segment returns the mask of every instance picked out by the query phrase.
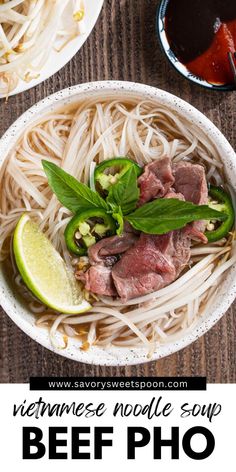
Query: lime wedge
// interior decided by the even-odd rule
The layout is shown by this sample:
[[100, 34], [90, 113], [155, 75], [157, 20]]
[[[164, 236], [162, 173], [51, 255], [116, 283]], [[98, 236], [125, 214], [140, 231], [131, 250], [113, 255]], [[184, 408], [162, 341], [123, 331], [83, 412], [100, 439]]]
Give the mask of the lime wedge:
[[60, 255], [45, 235], [40, 230], [37, 224], [32, 221], [27, 214], [23, 214], [20, 219], [16, 227], [13, 238], [13, 249], [17, 266], [24, 282], [32, 293], [42, 302], [49, 307], [59, 312], [74, 314], [81, 313], [87, 311], [91, 306], [87, 301], [82, 298], [81, 291], [72, 271], [68, 268]]

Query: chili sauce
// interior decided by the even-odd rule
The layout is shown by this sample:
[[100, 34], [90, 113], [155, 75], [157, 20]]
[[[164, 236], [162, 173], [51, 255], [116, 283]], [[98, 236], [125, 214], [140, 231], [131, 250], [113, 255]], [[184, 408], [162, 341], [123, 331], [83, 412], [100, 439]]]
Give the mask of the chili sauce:
[[165, 21], [165, 27], [168, 40], [172, 50], [181, 63], [183, 63], [191, 73], [213, 84], [229, 84], [233, 83], [233, 77], [228, 58], [228, 52], [236, 52], [236, 0], [170, 0], [167, 7]]

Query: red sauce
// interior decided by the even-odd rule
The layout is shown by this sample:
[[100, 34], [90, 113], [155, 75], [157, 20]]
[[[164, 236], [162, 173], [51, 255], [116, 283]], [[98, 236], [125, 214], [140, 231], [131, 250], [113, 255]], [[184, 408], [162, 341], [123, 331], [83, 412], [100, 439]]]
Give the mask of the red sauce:
[[[211, 83], [218, 84], [228, 84], [233, 82], [233, 77], [227, 54], [227, 52], [235, 52], [235, 44], [234, 39], [227, 24], [222, 24], [215, 35], [211, 46], [200, 56], [194, 60], [186, 64], [189, 71]], [[236, 22], [234, 22], [234, 28], [236, 32]]]
[[233, 76], [227, 53], [236, 51], [236, 1], [234, 0], [170, 0], [166, 12], [166, 29], [167, 35], [171, 48], [180, 61], [185, 64], [189, 71], [195, 75], [213, 84], [229, 84], [233, 83]]

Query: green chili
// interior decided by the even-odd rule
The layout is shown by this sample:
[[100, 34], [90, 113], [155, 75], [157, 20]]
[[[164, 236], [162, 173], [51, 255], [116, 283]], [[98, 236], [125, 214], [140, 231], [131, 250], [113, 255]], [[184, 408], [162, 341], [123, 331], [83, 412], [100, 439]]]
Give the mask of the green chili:
[[218, 203], [209, 203], [209, 207], [216, 210], [220, 211], [226, 214], [227, 216], [226, 220], [221, 222], [219, 226], [215, 229], [211, 231], [205, 231], [205, 235], [207, 238], [209, 243], [217, 241], [227, 236], [230, 231], [234, 225], [235, 217], [234, 209], [231, 197], [220, 187], [216, 187], [211, 184], [209, 191], [209, 196]]
[[70, 221], [66, 227], [64, 235], [67, 247], [69, 251], [80, 256], [85, 255], [87, 252], [88, 248], [102, 238], [115, 234], [116, 230], [116, 224], [112, 217], [108, 214], [107, 214], [105, 210], [93, 208], [92, 209], [77, 213]]
[[135, 162], [128, 158], [117, 157], [107, 160], [103, 161], [103, 162], [96, 166], [93, 177], [93, 182], [90, 182], [90, 186], [94, 185], [95, 189], [102, 195], [107, 195], [110, 187], [118, 182], [118, 181], [127, 171], [129, 169], [133, 166], [136, 170], [137, 178], [142, 172], [142, 168]]

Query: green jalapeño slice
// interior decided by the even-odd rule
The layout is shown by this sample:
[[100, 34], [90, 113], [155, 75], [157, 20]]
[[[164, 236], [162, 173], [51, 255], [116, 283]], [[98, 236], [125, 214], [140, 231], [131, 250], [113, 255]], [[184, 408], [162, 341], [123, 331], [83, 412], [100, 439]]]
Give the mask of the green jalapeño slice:
[[[107, 195], [111, 186], [117, 183], [122, 176], [133, 166], [136, 172], [137, 177], [141, 175], [142, 169], [137, 163], [127, 158], [118, 157], [112, 159], [106, 160], [96, 166], [94, 173], [92, 178], [95, 189], [103, 196]], [[91, 181], [90, 184], [91, 187]]]
[[216, 187], [211, 184], [209, 191], [209, 196], [213, 199], [214, 203], [209, 203], [209, 207], [216, 210], [220, 211], [227, 215], [227, 218], [219, 224], [219, 226], [210, 231], [206, 231], [205, 234], [207, 238], [209, 243], [215, 242], [227, 236], [230, 231], [234, 225], [235, 217], [234, 209], [231, 197], [220, 187]]
[[101, 238], [110, 236], [116, 233], [116, 224], [113, 218], [102, 209], [92, 209], [77, 213], [70, 221], [67, 226], [64, 234], [67, 247], [69, 251], [77, 255], [81, 256], [86, 254], [89, 247], [98, 242]]

